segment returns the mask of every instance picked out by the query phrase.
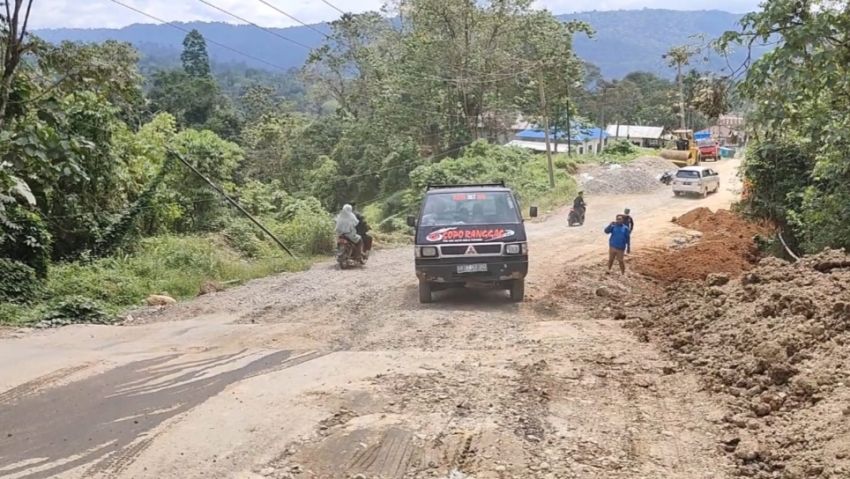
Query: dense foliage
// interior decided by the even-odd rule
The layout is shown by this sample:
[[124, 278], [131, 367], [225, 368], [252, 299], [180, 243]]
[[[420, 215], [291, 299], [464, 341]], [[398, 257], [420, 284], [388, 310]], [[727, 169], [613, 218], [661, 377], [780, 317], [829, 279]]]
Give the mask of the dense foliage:
[[[329, 253], [334, 246], [332, 212], [347, 202], [357, 202], [383, 234], [405, 229], [401, 217], [415, 208], [425, 183], [507, 180], [526, 205], [554, 206], [573, 193], [573, 159], [557, 158], [552, 188], [545, 159], [526, 151], [487, 143], [505, 136], [519, 116], [557, 128], [584, 123], [592, 99], [622, 88], [616, 108], [637, 104], [622, 120], [663, 121], [670, 113], [669, 82], [645, 73], [587, 91], [586, 66], [572, 51], [573, 36], [593, 33], [585, 23], [559, 21], [548, 12], [533, 9], [531, 0], [413, 0], [384, 7], [395, 19], [373, 12], [344, 16], [331, 24], [324, 42], [311, 53], [301, 71], [270, 73], [244, 68], [225, 71], [210, 62], [206, 39], [195, 29], [184, 36], [181, 60], [157, 69], [128, 44], [116, 42], [50, 44], [25, 33], [26, 18], [2, 18], [0, 36], [6, 50], [19, 56], [4, 62], [0, 94], [0, 252], [4, 274], [16, 282], [3, 284], [2, 295], [17, 302], [0, 310], [4, 322], [16, 314], [27, 321], [61, 325], [77, 316], [96, 322], [157, 292], [183, 297], [197, 294], [204, 281], [235, 281], [305, 265], [287, 257], [268, 237], [240, 215], [206, 182], [211, 181], [242, 204], [302, 258]], [[178, 155], [199, 172], [202, 178], [178, 160]]]
[[751, 45], [769, 41], [777, 43], [774, 50], [749, 66], [745, 80], [739, 87], [739, 93], [753, 104], [749, 119], [755, 144], [749, 153], [745, 173], [752, 187], [746, 206], [756, 214], [772, 219], [785, 227], [802, 251], [813, 252], [826, 247], [850, 248], [850, 164], [850, 53], [850, 3], [846, 0], [777, 0], [764, 3], [761, 11], [745, 16], [742, 22], [742, 32], [728, 32], [721, 41], [721, 46], [728, 47], [737, 44]]

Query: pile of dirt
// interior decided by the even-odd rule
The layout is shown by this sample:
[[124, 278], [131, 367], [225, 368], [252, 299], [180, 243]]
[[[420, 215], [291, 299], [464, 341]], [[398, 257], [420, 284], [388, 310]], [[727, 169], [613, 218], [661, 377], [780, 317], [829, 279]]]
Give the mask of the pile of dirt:
[[664, 186], [659, 179], [664, 172], [677, 169], [675, 165], [667, 160], [657, 157], [641, 157], [628, 164], [618, 164], [596, 165], [582, 168], [578, 177], [581, 189], [588, 194], [635, 194], [653, 191]]
[[[658, 343], [676, 359], [693, 367], [702, 375], [711, 390], [725, 400], [730, 411], [722, 420], [728, 433], [720, 445], [736, 460], [741, 476], [761, 478], [827, 478], [850, 477], [850, 255], [836, 251], [828, 251], [793, 264], [774, 258], [764, 258], [755, 268], [735, 279], [725, 275], [713, 275], [704, 283], [686, 283], [668, 287], [665, 294], [647, 298], [643, 303], [649, 315], [632, 323], [640, 337]], [[703, 213], [694, 213], [694, 224], [710, 224], [715, 220]]]
[[769, 233], [770, 228], [765, 225], [750, 222], [725, 209], [713, 212], [707, 208], [697, 208], [674, 220], [678, 225], [701, 232], [701, 236], [699, 242], [674, 249], [658, 249], [645, 251], [635, 259], [635, 269], [646, 276], [665, 282], [677, 282], [683, 280], [703, 280], [713, 273], [738, 274], [751, 268], [758, 260], [760, 256], [755, 238]]

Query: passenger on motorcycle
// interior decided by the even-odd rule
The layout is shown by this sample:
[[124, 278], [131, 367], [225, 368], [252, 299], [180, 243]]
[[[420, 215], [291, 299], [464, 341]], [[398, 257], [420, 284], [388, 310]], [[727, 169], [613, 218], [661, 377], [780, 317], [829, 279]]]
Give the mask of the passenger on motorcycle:
[[349, 204], [345, 204], [336, 219], [335, 231], [338, 236], [343, 236], [357, 246], [356, 250], [359, 256], [362, 252], [362, 246], [361, 237], [357, 232], [357, 226], [359, 222], [353, 211], [353, 207]]
[[368, 254], [372, 248], [372, 237], [368, 233], [371, 229], [363, 215], [357, 210], [355, 202], [350, 202], [353, 212], [358, 221], [356, 228], [356, 232], [363, 240], [363, 249], [364, 253]]

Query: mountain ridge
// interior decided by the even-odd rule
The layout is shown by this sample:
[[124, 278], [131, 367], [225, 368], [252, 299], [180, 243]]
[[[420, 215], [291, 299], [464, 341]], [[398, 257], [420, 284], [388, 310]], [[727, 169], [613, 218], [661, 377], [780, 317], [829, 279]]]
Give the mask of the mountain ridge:
[[[164, 24], [137, 23], [118, 29], [92, 28], [60, 28], [36, 30], [35, 34], [50, 42], [71, 41], [100, 42], [107, 40], [128, 41], [140, 51], [143, 68], [178, 63], [184, 35], [182, 29], [198, 29], [208, 40], [208, 47], [212, 62], [219, 65], [240, 64], [247, 67], [267, 70], [300, 68], [310, 52], [295, 42], [314, 47], [321, 45], [322, 35], [311, 28], [300, 26], [268, 29], [295, 41], [291, 43], [252, 26], [219, 22], [174, 22], [180, 29]], [[674, 72], [664, 64], [661, 57], [671, 46], [694, 42], [694, 36], [703, 35], [706, 41], [717, 37], [725, 31], [735, 28], [743, 15], [717, 10], [683, 11], [645, 8], [634, 10], [590, 11], [555, 15], [563, 21], [578, 20], [587, 22], [596, 32], [591, 39], [581, 35], [574, 39], [575, 50], [581, 58], [598, 66], [605, 78], [620, 78], [633, 71], [646, 71], [670, 78]], [[712, 53], [691, 66], [702, 70], [721, 71], [727, 66], [726, 60]], [[734, 52], [729, 59], [729, 64], [736, 65], [747, 55], [743, 52]], [[310, 26], [324, 32], [330, 30], [327, 22]], [[755, 57], [764, 52], [756, 50]], [[216, 43], [225, 45], [231, 49], [224, 48]]]

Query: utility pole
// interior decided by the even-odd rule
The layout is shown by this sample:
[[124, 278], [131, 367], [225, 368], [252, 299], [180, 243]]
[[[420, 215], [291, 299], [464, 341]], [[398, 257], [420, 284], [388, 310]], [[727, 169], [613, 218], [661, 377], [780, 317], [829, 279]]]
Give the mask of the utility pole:
[[682, 72], [683, 62], [677, 60], [677, 79], [679, 91], [680, 101], [680, 123], [681, 129], [686, 129], [685, 112], [685, 104], [684, 85]]
[[605, 124], [605, 88], [603, 88], [601, 94], [602, 96], [599, 102], [600, 115], [599, 136], [599, 144], [597, 150], [597, 154], [601, 154], [604, 149], [604, 142], [603, 131], [607, 130], [607, 126]]
[[544, 134], [546, 149], [549, 179], [550, 188], [555, 188], [554, 169], [549, 134], [550, 124], [544, 86], [542, 79], [539, 82], [539, 88], [541, 104], [544, 121]]
[[572, 138], [571, 129], [571, 112], [569, 80], [566, 85], [566, 119], [567, 149], [568, 157], [572, 157], [571, 142]]

